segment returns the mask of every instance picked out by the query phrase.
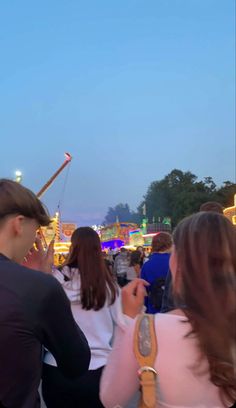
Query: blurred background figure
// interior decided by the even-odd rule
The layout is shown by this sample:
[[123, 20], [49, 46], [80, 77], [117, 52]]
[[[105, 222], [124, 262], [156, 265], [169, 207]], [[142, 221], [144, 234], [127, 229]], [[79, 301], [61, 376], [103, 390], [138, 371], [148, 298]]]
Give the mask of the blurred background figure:
[[111, 275], [113, 274], [113, 262], [111, 262], [107, 253], [105, 252], [107, 251], [102, 251], [103, 256], [105, 264]]
[[117, 278], [118, 283], [120, 287], [122, 287], [126, 285], [127, 281], [127, 275], [129, 264], [129, 257], [128, 252], [126, 248], [122, 247], [120, 250], [120, 254], [117, 255], [114, 262], [114, 273]]
[[137, 251], [139, 251], [141, 255], [140, 260], [140, 267], [142, 268], [143, 265], [145, 261], [145, 251], [143, 247], [142, 246], [138, 246], [137, 249]]
[[140, 269], [141, 271], [140, 265], [141, 255], [140, 251], [136, 250], [137, 251], [132, 251], [130, 255], [130, 261], [129, 266], [127, 270], [127, 282], [129, 282], [136, 278], [139, 278], [140, 276]]

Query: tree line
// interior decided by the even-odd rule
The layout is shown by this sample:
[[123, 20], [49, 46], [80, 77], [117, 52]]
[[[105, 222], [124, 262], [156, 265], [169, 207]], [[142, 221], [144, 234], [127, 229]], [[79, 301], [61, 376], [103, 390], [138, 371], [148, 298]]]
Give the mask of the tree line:
[[117, 221], [124, 222], [134, 222], [140, 224], [143, 218], [143, 209], [145, 208], [147, 218], [149, 223], [157, 222], [165, 217], [171, 217], [172, 226], [175, 226], [182, 218], [198, 211], [202, 203], [209, 201], [216, 201], [222, 204], [223, 208], [233, 205], [233, 197], [236, 192], [236, 184], [226, 180], [221, 187], [217, 187], [212, 177], [206, 177], [202, 180], [198, 182], [198, 177], [189, 171], [184, 172], [175, 168], [161, 180], [153, 181], [149, 186], [146, 193], [140, 203], [136, 211], [131, 210], [127, 203], [120, 203], [113, 207], [109, 207], [103, 223], [106, 225]]

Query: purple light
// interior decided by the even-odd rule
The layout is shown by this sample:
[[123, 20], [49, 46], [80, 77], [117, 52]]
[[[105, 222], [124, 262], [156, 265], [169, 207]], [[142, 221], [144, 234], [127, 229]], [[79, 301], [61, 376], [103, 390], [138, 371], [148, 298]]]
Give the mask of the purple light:
[[124, 242], [123, 240], [115, 239], [116, 240], [105, 241], [107, 242], [102, 242], [102, 250], [104, 250], [109, 248], [116, 249], [121, 247], [124, 246]]

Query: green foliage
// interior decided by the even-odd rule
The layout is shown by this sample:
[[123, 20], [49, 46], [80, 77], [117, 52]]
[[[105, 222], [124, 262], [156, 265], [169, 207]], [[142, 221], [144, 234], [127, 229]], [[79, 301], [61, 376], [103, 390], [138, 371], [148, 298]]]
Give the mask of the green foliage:
[[113, 208], [109, 207], [105, 220], [107, 224], [115, 222], [118, 216], [119, 221], [135, 222], [140, 223], [143, 216], [143, 205], [146, 204], [146, 215], [150, 223], [155, 218], [156, 222], [159, 218], [170, 217], [174, 227], [182, 218], [196, 212], [197, 212], [202, 204], [208, 201], [216, 201], [220, 203], [225, 207], [233, 205], [233, 197], [236, 192], [236, 184], [229, 181], [225, 181], [222, 186], [217, 189], [216, 185], [211, 177], [205, 177], [203, 181], [197, 181], [197, 176], [189, 172], [183, 172], [175, 168], [161, 180], [155, 181], [151, 183], [143, 200], [139, 205], [137, 214], [129, 209], [128, 204], [119, 204]]
[[106, 215], [104, 220], [104, 224], [111, 224], [117, 222], [115, 221], [124, 222], [140, 222], [138, 214], [130, 210], [128, 203], [124, 204], [120, 203], [113, 208], [111, 207], [108, 208], [108, 211]]
[[172, 220], [172, 225], [175, 226], [182, 218], [198, 211], [200, 207], [204, 202], [211, 201], [218, 201], [224, 206], [232, 205], [233, 195], [236, 190], [236, 184], [229, 182], [225, 182], [223, 187], [216, 189], [216, 185], [211, 177], [205, 177], [203, 181], [197, 181], [197, 176], [189, 172], [183, 172], [180, 170], [175, 169], [161, 180], [152, 182], [148, 189], [143, 201], [140, 205], [138, 209], [140, 212], [144, 202], [146, 203], [147, 213], [148, 220], [151, 220], [153, 216], [157, 219], [159, 217], [169, 216]]
[[234, 195], [236, 192], [236, 184], [233, 183], [229, 181], [225, 181], [223, 184], [223, 186], [219, 188], [216, 192], [215, 197], [215, 201], [217, 201], [221, 203], [224, 207], [232, 206], [233, 204], [233, 199]]

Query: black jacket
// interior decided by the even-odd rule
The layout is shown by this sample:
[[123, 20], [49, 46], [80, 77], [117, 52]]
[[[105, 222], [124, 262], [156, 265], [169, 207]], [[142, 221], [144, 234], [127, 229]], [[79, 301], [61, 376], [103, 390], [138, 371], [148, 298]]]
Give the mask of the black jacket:
[[86, 338], [75, 322], [72, 315], [69, 301], [59, 283], [53, 277], [38, 271], [32, 270], [13, 262], [4, 256], [0, 254], [0, 407], [15, 408], [38, 408], [40, 404], [38, 390], [41, 374], [43, 345], [55, 356], [58, 367], [65, 376], [73, 378], [81, 375], [88, 370], [90, 359], [90, 351]]

